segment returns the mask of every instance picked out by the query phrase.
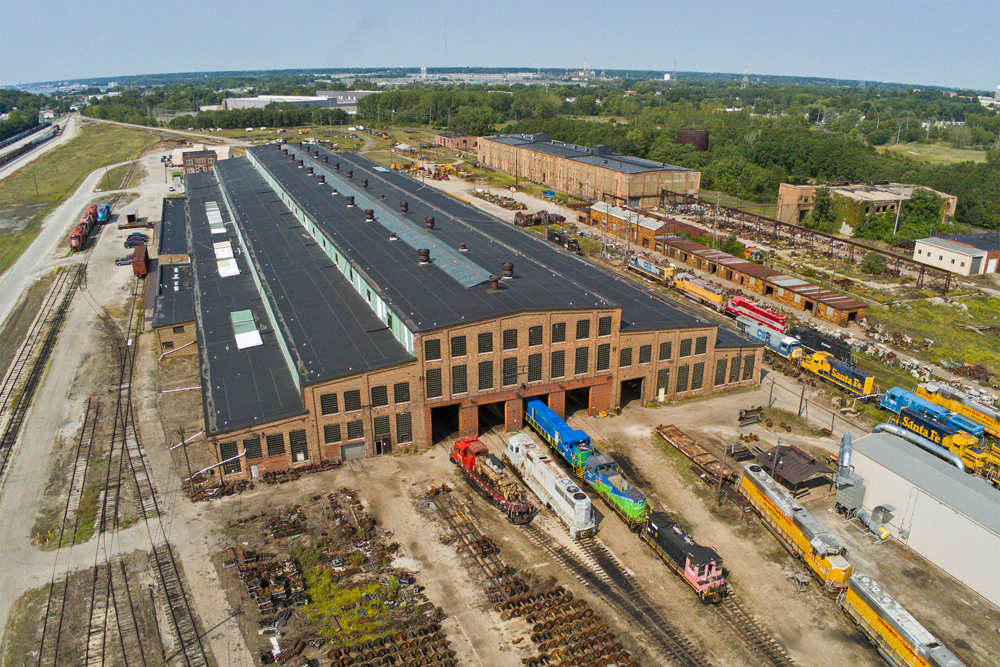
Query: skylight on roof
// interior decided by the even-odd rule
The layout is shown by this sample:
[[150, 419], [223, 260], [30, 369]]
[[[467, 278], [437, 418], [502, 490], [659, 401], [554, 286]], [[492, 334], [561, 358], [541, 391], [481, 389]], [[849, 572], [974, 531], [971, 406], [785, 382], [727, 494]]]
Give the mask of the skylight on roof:
[[244, 310], [231, 312], [231, 320], [238, 349], [242, 349], [264, 345], [257, 327], [255, 319], [251, 310]]
[[228, 277], [240, 275], [240, 270], [235, 259], [231, 258], [223, 259], [217, 261], [218, 272], [221, 277]]
[[217, 242], [213, 244], [216, 259], [220, 260], [234, 257], [233, 247], [229, 241], [225, 241], [221, 242]]

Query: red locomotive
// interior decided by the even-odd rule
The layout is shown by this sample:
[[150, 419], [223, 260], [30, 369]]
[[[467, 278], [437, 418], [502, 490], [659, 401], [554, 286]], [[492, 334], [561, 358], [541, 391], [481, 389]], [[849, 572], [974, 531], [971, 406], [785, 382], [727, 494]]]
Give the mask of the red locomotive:
[[725, 312], [734, 317], [744, 315], [780, 333], [784, 332], [788, 317], [763, 307], [751, 300], [737, 295], [725, 303]]
[[91, 205], [85, 212], [76, 226], [70, 236], [70, 246], [72, 250], [77, 251], [82, 250], [90, 233], [97, 221], [97, 205]]
[[455, 441], [450, 456], [452, 461], [462, 466], [467, 475], [491, 497], [502, 508], [510, 522], [516, 525], [529, 523], [535, 516], [536, 510], [526, 496], [526, 492], [496, 457], [489, 453], [487, 448], [477, 437], [467, 437]]

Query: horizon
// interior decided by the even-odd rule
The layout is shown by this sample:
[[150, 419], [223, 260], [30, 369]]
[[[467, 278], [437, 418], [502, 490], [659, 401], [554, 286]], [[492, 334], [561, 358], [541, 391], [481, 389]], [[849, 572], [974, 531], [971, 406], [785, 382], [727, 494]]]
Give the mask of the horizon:
[[[537, 60], [551, 60], [546, 69], [587, 69], [616, 71], [681, 72], [741, 76], [746, 68], [753, 77], [798, 77], [960, 90], [995, 91], [1000, 77], [1000, 1], [859, 0], [786, 2], [775, 0], [753, 7], [731, 0], [713, 0], [694, 5], [670, 0], [628, 0], [611, 6], [595, 1], [534, 3], [518, 0], [495, 4], [441, 0], [417, 4], [375, 0], [361, 8], [341, 0], [320, 4], [299, 0], [274, 3], [252, 0], [179, 1], [168, 7], [145, 2], [141, 13], [124, 0], [104, 0], [88, 3], [50, 0], [34, 3], [0, 0], [0, 10], [19, 30], [10, 34], [1, 74], [4, 86], [28, 86], [40, 83], [208, 72], [417, 68], [538, 68]], [[90, 45], [70, 51], [45, 47], [50, 43], [76, 45], [81, 34], [97, 36]], [[322, 35], [294, 29], [299, 25], [325, 26]], [[631, 38], [629, 50], [620, 48], [624, 36]], [[878, 25], [876, 34], [857, 26]], [[508, 24], [514, 29], [491, 29]], [[413, 65], [390, 64], [406, 60]]]

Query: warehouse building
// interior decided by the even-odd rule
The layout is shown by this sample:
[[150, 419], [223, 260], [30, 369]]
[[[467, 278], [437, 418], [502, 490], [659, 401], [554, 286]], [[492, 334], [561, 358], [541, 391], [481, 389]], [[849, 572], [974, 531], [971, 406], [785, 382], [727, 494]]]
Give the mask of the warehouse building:
[[475, 150], [478, 142], [478, 137], [452, 132], [443, 132], [435, 135], [435, 144], [447, 148], [455, 150]]
[[847, 225], [848, 229], [841, 229], [845, 233], [851, 233], [850, 229], [871, 215], [895, 214], [900, 201], [905, 203], [917, 189], [927, 190], [942, 198], [941, 221], [954, 216], [957, 204], [957, 197], [920, 186], [886, 182], [870, 182], [850, 184], [831, 184], [823, 186], [780, 184], [777, 205], [776, 217], [779, 221], [797, 225], [802, 223], [815, 205], [815, 191], [820, 187], [829, 188], [837, 215], [836, 221], [842, 225]]
[[854, 441], [852, 464], [853, 471], [863, 478], [864, 493], [863, 508], [871, 512], [880, 506], [888, 509], [890, 517], [885, 527], [893, 537], [970, 588], [993, 604], [1000, 607], [1000, 570], [995, 563], [1000, 550], [1000, 493], [981, 478], [970, 475], [899, 437], [885, 433], [873, 433]]
[[961, 275], [972, 275], [997, 272], [1000, 255], [1000, 234], [995, 232], [976, 234], [965, 234], [921, 239], [916, 241], [914, 250], [913, 259], [921, 263]]
[[694, 196], [698, 195], [700, 184], [700, 172], [676, 166], [614, 153], [610, 147], [605, 145], [585, 147], [552, 140], [548, 134], [540, 133], [531, 135], [501, 135], [479, 138], [478, 143], [478, 158], [481, 165], [515, 175], [585, 199], [603, 200], [605, 195], [613, 195], [630, 206], [650, 208], [657, 205], [663, 189]]
[[654, 237], [667, 234], [668, 226], [663, 221], [618, 207], [614, 207], [604, 202], [597, 202], [586, 211], [587, 218], [580, 221], [600, 229], [606, 233], [626, 240], [638, 247], [663, 252], [663, 242], [658, 240]]
[[491, 406], [503, 416], [500, 423], [510, 431], [522, 427], [522, 400], [538, 395], [560, 414], [574, 404], [594, 415], [630, 401], [669, 399], [753, 385], [759, 381], [761, 346], [644, 290], [639, 286], [441, 192], [356, 155], [331, 153], [315, 145], [271, 145], [248, 149], [247, 157], [216, 163], [213, 171], [188, 175], [184, 240], [189, 250], [206, 436], [226, 475], [253, 477], [266, 471], [388, 453], [404, 447], [424, 447], [453, 431], [472, 436], [492, 425]]

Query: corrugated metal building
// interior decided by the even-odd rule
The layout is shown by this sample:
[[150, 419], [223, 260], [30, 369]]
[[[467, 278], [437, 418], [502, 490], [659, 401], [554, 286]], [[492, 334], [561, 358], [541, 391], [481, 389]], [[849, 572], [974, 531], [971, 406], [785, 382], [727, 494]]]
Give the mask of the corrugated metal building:
[[892, 536], [969, 587], [995, 605], [1000, 606], [1000, 569], [996, 566], [1000, 552], [1000, 493], [981, 479], [967, 474], [899, 437], [884, 433], [874, 433], [856, 440], [851, 467], [863, 478], [866, 491], [863, 507], [869, 511], [880, 505], [893, 506], [893, 517], [886, 526]]

